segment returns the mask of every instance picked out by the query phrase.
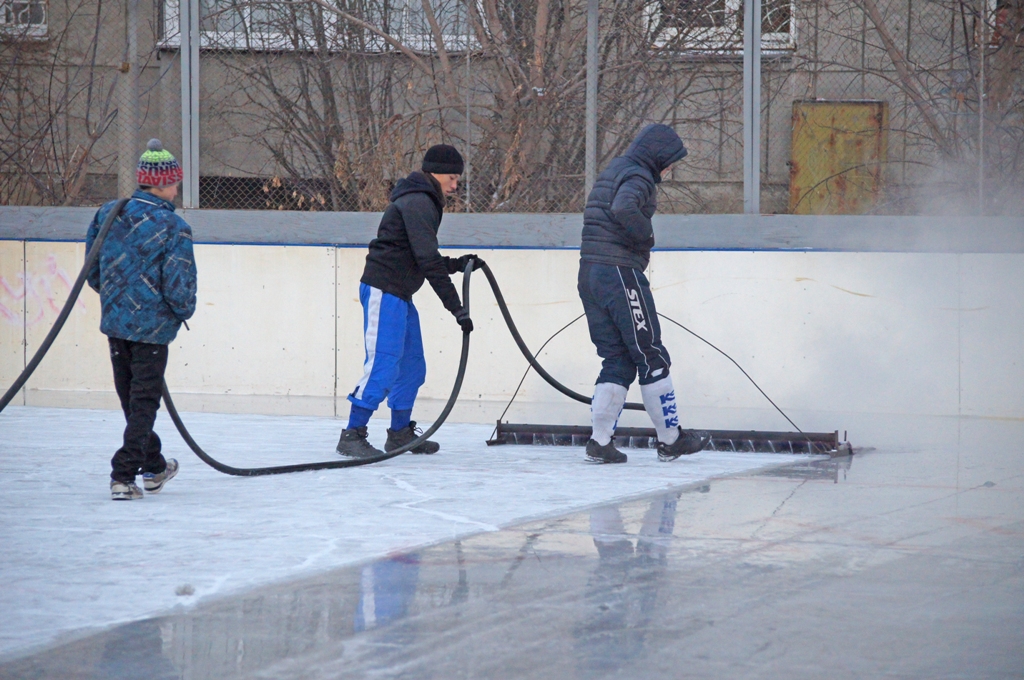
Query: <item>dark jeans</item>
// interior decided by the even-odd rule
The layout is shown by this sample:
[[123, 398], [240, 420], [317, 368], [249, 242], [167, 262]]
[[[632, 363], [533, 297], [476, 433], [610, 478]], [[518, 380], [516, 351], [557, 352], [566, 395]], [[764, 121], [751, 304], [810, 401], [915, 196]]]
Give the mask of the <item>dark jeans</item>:
[[166, 470], [166, 462], [161, 452], [161, 443], [153, 428], [161, 400], [163, 379], [168, 357], [168, 346], [130, 341], [112, 337], [108, 338], [116, 392], [120, 400], [127, 424], [124, 432], [123, 445], [114, 455], [111, 461], [112, 469], [111, 478], [116, 481], [127, 482], [133, 481], [138, 474], [149, 472], [158, 474]]
[[630, 267], [600, 264], [581, 260], [578, 282], [578, 289], [586, 315], [591, 338], [603, 363], [597, 383], [608, 382], [629, 387], [639, 372], [640, 385], [652, 383], [669, 376], [670, 356], [661, 341], [661, 330], [649, 284], [643, 273]]

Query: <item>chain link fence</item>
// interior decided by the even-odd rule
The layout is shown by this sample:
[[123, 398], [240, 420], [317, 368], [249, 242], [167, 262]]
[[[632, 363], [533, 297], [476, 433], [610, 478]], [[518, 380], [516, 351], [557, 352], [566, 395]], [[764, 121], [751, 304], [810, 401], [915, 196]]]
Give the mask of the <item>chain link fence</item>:
[[180, 85], [176, 55], [163, 49], [160, 16], [151, 3], [98, 0], [5, 0], [0, 11], [0, 194], [0, 205], [36, 205], [59, 206], [94, 205], [134, 190], [136, 163], [149, 137], [160, 137], [170, 149], [180, 146]]
[[[467, 172], [449, 210], [485, 212], [580, 212], [584, 204], [585, 159], [586, 2], [549, 0], [201, 0], [199, 206], [204, 208], [352, 211], [381, 210], [395, 180], [416, 168], [425, 148], [440, 141], [457, 145], [467, 159]], [[912, 214], [943, 211], [1006, 214], [1021, 208], [1024, 149], [1024, 0], [762, 0], [761, 212]], [[135, 163], [147, 139], [156, 135], [180, 157], [181, 123], [179, 0], [4, 0], [0, 39], [0, 118], [4, 127], [0, 169], [0, 205], [92, 205], [132, 189]], [[743, 210], [742, 85], [742, 0], [603, 0], [600, 5], [597, 168], [624, 151], [637, 131], [648, 122], [665, 122], [679, 131], [691, 153], [660, 186], [659, 211], [683, 213], [737, 213]]]
[[773, 212], [916, 214], [1021, 214], [1024, 152], [1024, 3], [1014, 0], [832, 0], [798, 4], [795, 19], [796, 46], [791, 55], [768, 56], [764, 70], [764, 137], [762, 153], [762, 206]]

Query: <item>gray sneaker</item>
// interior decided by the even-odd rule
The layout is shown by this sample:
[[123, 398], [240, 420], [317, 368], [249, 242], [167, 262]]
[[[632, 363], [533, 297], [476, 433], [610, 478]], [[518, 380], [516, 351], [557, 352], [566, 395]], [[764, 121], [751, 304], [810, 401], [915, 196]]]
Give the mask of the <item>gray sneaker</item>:
[[339, 454], [354, 458], [371, 458], [386, 455], [381, 451], [370, 445], [367, 439], [368, 433], [368, 428], [364, 426], [363, 427], [344, 429], [342, 432], [336, 449]]
[[672, 461], [683, 455], [690, 455], [700, 451], [710, 442], [711, 438], [708, 432], [687, 430], [678, 427], [679, 435], [676, 441], [669, 445], [659, 442], [657, 449], [659, 461], [666, 462]]
[[171, 458], [166, 460], [166, 469], [161, 473], [156, 474], [152, 473], [143, 473], [143, 485], [146, 492], [151, 493], [158, 493], [162, 489], [166, 482], [173, 478], [177, 473], [180, 468], [176, 459]]
[[110, 482], [111, 500], [119, 501], [140, 499], [144, 497], [143, 491], [138, 487], [134, 481], [128, 482], [123, 482], [112, 480]]
[[[411, 442], [422, 434], [422, 430], [416, 427], [416, 421], [410, 421], [409, 425], [404, 428], [397, 430], [387, 429], [388, 436], [385, 445], [385, 450], [390, 452]], [[409, 453], [418, 454], [433, 454], [439, 451], [440, 447], [438, 443], [428, 440], [418, 445], [409, 451]]]

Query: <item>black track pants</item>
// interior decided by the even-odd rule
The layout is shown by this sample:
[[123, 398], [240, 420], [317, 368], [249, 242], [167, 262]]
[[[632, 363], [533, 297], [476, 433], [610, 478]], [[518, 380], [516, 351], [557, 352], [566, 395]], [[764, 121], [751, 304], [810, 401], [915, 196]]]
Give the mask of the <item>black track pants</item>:
[[603, 264], [581, 261], [578, 282], [578, 289], [586, 315], [591, 339], [603, 361], [598, 383], [609, 382], [628, 387], [639, 374], [639, 383], [644, 386], [669, 376], [670, 357], [661, 340], [661, 331], [648, 281], [642, 272], [629, 267]]
[[168, 346], [130, 341], [112, 337], [108, 338], [116, 392], [120, 400], [126, 421], [122, 447], [115, 453], [111, 461], [112, 468], [111, 479], [124, 482], [133, 481], [138, 474], [148, 472], [159, 474], [165, 470], [166, 462], [161, 452], [161, 443], [153, 428], [161, 399], [163, 379], [168, 357]]

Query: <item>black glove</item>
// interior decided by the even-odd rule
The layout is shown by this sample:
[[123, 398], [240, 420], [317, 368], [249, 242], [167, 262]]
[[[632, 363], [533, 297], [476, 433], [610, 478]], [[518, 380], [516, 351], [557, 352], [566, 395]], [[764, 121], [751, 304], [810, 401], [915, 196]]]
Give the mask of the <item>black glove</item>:
[[474, 327], [468, 311], [464, 308], [460, 308], [455, 315], [456, 320], [462, 328], [463, 333], [469, 333], [473, 331]]
[[466, 267], [470, 260], [475, 260], [473, 270], [479, 269], [483, 266], [484, 262], [477, 254], [468, 254], [459, 257], [455, 260], [456, 272], [464, 272]]

